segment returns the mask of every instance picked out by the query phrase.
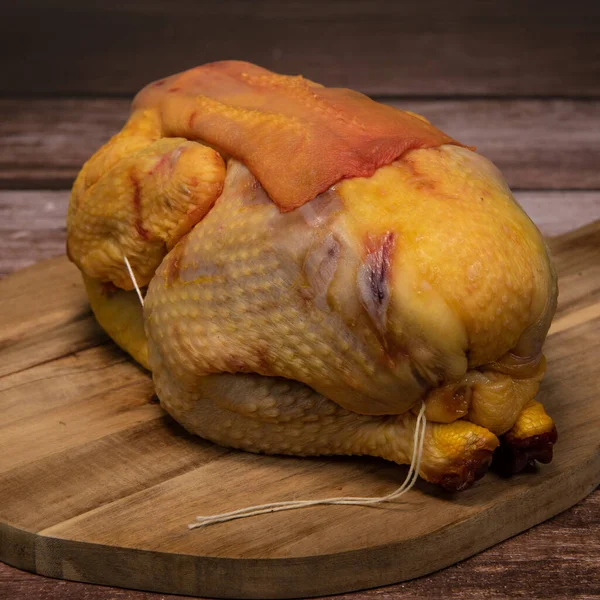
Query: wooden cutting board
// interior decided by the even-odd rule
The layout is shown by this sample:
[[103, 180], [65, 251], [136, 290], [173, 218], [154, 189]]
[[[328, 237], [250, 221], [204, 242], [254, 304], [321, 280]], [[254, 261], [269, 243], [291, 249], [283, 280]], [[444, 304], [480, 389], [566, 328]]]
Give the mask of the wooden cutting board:
[[560, 306], [547, 343], [548, 371], [539, 396], [558, 425], [559, 439], [552, 464], [507, 480], [490, 473], [467, 492], [451, 495], [422, 482], [397, 504], [374, 507], [326, 506], [263, 516], [190, 531], [186, 527], [197, 516], [273, 500], [316, 498], [335, 495], [382, 495], [396, 488], [406, 475], [406, 468], [375, 459], [266, 457], [225, 449], [189, 435], [159, 409], [148, 374], [130, 362], [101, 332], [90, 313], [77, 270], [64, 257], [41, 263], [0, 281], [0, 559], [18, 567], [53, 577], [171, 593], [246, 598], [282, 598], [337, 593], [406, 580], [445, 567], [520, 532], [568, 508], [588, 494], [600, 481], [600, 221], [550, 242], [560, 278]]

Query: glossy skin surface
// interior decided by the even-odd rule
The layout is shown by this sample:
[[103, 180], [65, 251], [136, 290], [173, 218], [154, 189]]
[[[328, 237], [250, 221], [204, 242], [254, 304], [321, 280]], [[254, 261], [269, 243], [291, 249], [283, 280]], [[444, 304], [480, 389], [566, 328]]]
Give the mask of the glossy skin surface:
[[152, 111], [159, 116], [163, 135], [203, 141], [227, 157], [235, 157], [245, 164], [259, 180], [273, 202], [284, 212], [298, 208], [342, 179], [361, 176], [369, 177], [380, 167], [389, 163], [411, 149], [437, 147], [443, 144], [460, 144], [418, 115], [380, 104], [357, 92], [342, 88], [328, 88], [299, 76], [294, 77], [276, 74], [253, 64], [240, 61], [221, 61], [203, 65], [152, 83], [139, 92], [133, 103], [134, 112]]
[[[153, 113], [137, 113], [127, 128], [87, 164], [75, 185], [69, 219], [69, 250], [87, 277], [88, 294], [99, 322], [118, 343], [152, 371], [161, 405], [189, 430], [218, 443], [256, 452], [299, 454], [369, 454], [402, 463], [410, 462], [416, 410], [425, 400], [428, 423], [420, 475], [451, 489], [462, 489], [482, 475], [499, 443], [524, 446], [526, 439], [543, 439], [545, 454], [553, 424], [539, 403], [532, 403], [546, 366], [540, 351], [556, 305], [556, 279], [540, 234], [515, 201], [498, 171], [485, 158], [457, 145], [414, 149], [368, 176], [344, 179], [293, 211], [284, 211], [272, 201], [255, 175], [237, 159], [223, 162], [218, 152], [195, 141], [159, 139]], [[101, 280], [132, 289], [120, 257], [126, 253], [142, 286], [148, 284], [143, 317], [135, 293], [108, 289]], [[145, 211], [138, 213], [137, 188], [145, 189]], [[203, 182], [192, 191], [184, 182]], [[125, 217], [111, 218], [112, 211], [122, 211]], [[537, 453], [527, 446], [527, 461]], [[131, 186], [132, 169], [139, 184]]]

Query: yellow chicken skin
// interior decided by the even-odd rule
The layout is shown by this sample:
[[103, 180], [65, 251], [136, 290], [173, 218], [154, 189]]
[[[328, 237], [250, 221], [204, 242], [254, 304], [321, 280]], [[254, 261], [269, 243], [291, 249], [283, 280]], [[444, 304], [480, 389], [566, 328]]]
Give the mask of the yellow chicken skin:
[[514, 425], [506, 434], [501, 437], [501, 444], [494, 458], [494, 464], [497, 471], [506, 476], [522, 471], [528, 467], [533, 466], [536, 462], [547, 463], [551, 462], [553, 454], [553, 447], [558, 437], [557, 431], [552, 420], [546, 413], [541, 403], [531, 400], [520, 413]]
[[127, 291], [118, 288], [111, 283], [105, 283], [91, 278], [84, 274], [83, 278], [90, 305], [98, 322], [116, 344], [128, 353], [140, 364], [146, 369], [150, 369], [148, 358], [148, 346], [144, 328], [144, 318], [138, 298], [135, 292]]
[[[84, 167], [74, 185], [68, 215], [68, 254], [77, 266], [91, 278], [111, 282], [123, 289], [133, 289], [133, 284], [123, 261], [123, 255], [127, 256], [136, 273], [138, 285], [146, 285], [168, 250], [208, 212], [222, 191], [225, 174], [224, 161], [216, 151], [199, 143], [179, 138], [152, 139], [133, 134], [134, 143], [130, 142], [130, 137], [121, 133]], [[152, 119], [142, 114], [139, 126]]]
[[[556, 436], [554, 425], [534, 398], [545, 369], [541, 349], [556, 306], [556, 279], [542, 236], [514, 200], [498, 169], [473, 151], [454, 143], [412, 148], [367, 176], [338, 180], [313, 199], [290, 210], [274, 203], [262, 184], [242, 161], [207, 140], [162, 137], [166, 129], [160, 112], [139, 106], [126, 128], [86, 164], [74, 187], [68, 221], [69, 254], [83, 272], [90, 301], [99, 322], [117, 343], [151, 371], [162, 406], [187, 429], [217, 443], [254, 452], [303, 455], [367, 453], [403, 464], [411, 462], [416, 413], [425, 401], [427, 424], [420, 476], [451, 490], [463, 489], [485, 473], [495, 451], [506, 471], [519, 471], [536, 460], [548, 462]], [[122, 257], [128, 257], [139, 285], [147, 286], [143, 314]]]

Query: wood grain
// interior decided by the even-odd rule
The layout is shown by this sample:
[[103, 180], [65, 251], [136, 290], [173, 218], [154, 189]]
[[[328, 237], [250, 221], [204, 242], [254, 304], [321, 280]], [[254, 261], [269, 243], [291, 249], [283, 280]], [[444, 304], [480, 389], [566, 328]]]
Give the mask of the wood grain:
[[[408, 99], [384, 99], [388, 104], [425, 115], [437, 126], [465, 143], [473, 145], [499, 167], [512, 187], [522, 189], [600, 189], [600, 172], [597, 159], [599, 148], [598, 137], [593, 125], [600, 122], [600, 103], [586, 100], [460, 100], [424, 100]], [[130, 101], [125, 99], [80, 99], [0, 99], [0, 188], [69, 188], [82, 165], [108, 138], [119, 130], [127, 118]]]
[[72, 0], [23, 0], [9, 4], [0, 22], [1, 94], [131, 94], [148, 81], [212, 60], [242, 58], [285, 73], [302, 74], [326, 84], [356, 88], [371, 94], [440, 95], [498, 94], [505, 95], [600, 95], [599, 11], [597, 3], [581, 0], [565, 3], [554, 0], [510, 0], [500, 3], [470, 0], [449, 6], [442, 0], [392, 3], [378, 0], [280, 2], [276, 0], [207, 2], [155, 0], [146, 4], [132, 0], [121, 2], [83, 3]]
[[39, 363], [38, 358], [40, 354], [47, 360], [53, 360], [107, 342], [106, 338], [95, 321], [85, 295], [81, 289], [81, 279], [78, 273], [60, 268], [65, 259], [61, 257], [16, 273], [8, 280], [0, 280], [0, 293], [3, 299], [0, 315], [0, 350], [2, 357], [0, 364], [0, 376], [21, 371]]
[[[600, 513], [600, 491], [597, 491], [568, 511], [519, 535], [455, 565], [426, 577], [399, 584], [337, 596], [341, 600], [380, 600], [428, 598], [447, 598], [451, 600], [503, 600], [510, 598], [562, 599], [587, 600], [600, 597], [600, 582], [597, 569], [600, 556], [600, 524], [596, 516]], [[28, 573], [0, 563], [0, 596], [13, 600], [186, 600], [188, 596], [175, 596], [111, 588], [102, 586], [57, 580]]]
[[[568, 325], [551, 334], [547, 343], [548, 372], [539, 395], [562, 431], [554, 462], [542, 469], [507, 480], [489, 475], [472, 489], [453, 497], [423, 482], [396, 508], [318, 507], [305, 511], [268, 515], [188, 533], [184, 525], [198, 513], [226, 510], [243, 504], [308, 495], [379, 495], [396, 486], [406, 469], [368, 458], [310, 459], [259, 456], [220, 448], [188, 435], [159, 412], [148, 376], [98, 335], [97, 344], [64, 357], [49, 356], [33, 341], [54, 336], [52, 323], [74, 322], [68, 317], [84, 297], [81, 286], [73, 288], [64, 310], [51, 309], [39, 329], [27, 300], [5, 302], [13, 312], [0, 331], [12, 328], [11, 339], [27, 344], [29, 367], [9, 370], [0, 379], [0, 401], [3, 416], [0, 431], [0, 555], [8, 562], [55, 577], [164, 591], [267, 598], [330, 593], [406, 579], [449, 565], [565, 509], [592, 490], [600, 479], [600, 457], [596, 432], [600, 422], [597, 401], [598, 377], [595, 367], [600, 357], [600, 313], [585, 320], [572, 318], [596, 303], [600, 280], [596, 270], [600, 255], [600, 221], [552, 241], [562, 289], [570, 285], [570, 303], [559, 305], [558, 320], [571, 318]], [[26, 298], [43, 272], [52, 281], [70, 281], [76, 271], [64, 258], [24, 270], [0, 282], [0, 299]], [[83, 340], [91, 334], [89, 321], [79, 320]], [[2, 358], [11, 345], [0, 346]]]

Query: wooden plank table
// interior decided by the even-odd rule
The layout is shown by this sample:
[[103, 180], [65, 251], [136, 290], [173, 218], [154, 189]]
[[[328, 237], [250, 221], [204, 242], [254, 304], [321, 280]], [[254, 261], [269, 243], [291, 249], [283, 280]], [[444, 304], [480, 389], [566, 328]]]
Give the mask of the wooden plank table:
[[[475, 146], [502, 169], [517, 197], [546, 235], [557, 235], [600, 217], [600, 9], [598, 3], [575, 0], [569, 3], [510, 0], [504, 3], [465, 2], [447, 12], [445, 1], [433, 0], [411, 3], [388, 3], [378, 0], [280, 2], [269, 0], [253, 3], [231, 0], [221, 3], [155, 0], [142, 3], [131, 0], [86, 7], [73, 0], [22, 0], [4, 13], [0, 25], [0, 232], [0, 276], [64, 252], [67, 192], [81, 163], [125, 121], [131, 95], [147, 81], [202, 62], [224, 58], [244, 58], [285, 73], [301, 72], [326, 84], [354, 87], [390, 104], [422, 113], [452, 136]], [[400, 598], [600, 598], [600, 490], [578, 505], [549, 521], [461, 563], [424, 578], [389, 587], [341, 596], [353, 600]], [[54, 580], [23, 572], [0, 563], [0, 599], [27, 600], [156, 600], [170, 596]]]

